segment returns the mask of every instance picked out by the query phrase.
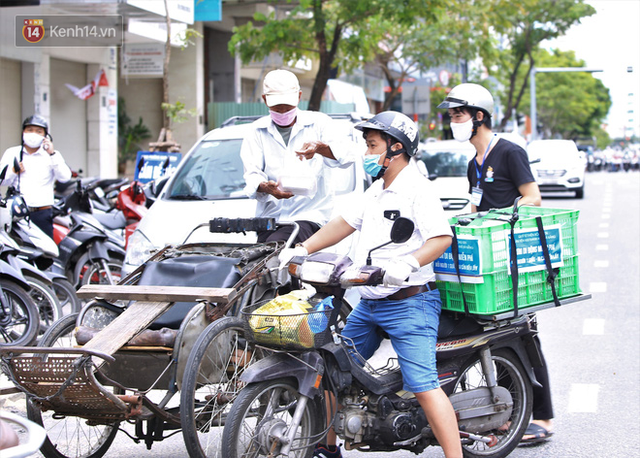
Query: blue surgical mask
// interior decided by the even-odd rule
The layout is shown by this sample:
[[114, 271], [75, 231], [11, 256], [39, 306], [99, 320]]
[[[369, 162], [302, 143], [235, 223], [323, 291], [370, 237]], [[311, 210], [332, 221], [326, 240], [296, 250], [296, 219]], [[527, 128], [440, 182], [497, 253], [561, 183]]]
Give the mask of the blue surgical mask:
[[378, 164], [381, 155], [365, 155], [363, 165], [365, 172], [375, 178], [378, 174], [382, 168], [382, 165]]

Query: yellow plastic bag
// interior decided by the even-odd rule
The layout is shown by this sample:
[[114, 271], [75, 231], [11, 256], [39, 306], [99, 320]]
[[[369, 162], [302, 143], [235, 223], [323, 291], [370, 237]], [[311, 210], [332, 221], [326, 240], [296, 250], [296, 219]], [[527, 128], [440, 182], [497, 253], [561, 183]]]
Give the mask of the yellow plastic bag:
[[254, 311], [249, 321], [250, 326], [254, 333], [254, 337], [259, 343], [289, 346], [293, 345], [305, 348], [312, 348], [314, 344], [314, 337], [307, 323], [308, 313], [312, 308], [307, 299], [310, 292], [302, 290], [298, 290], [275, 298]]

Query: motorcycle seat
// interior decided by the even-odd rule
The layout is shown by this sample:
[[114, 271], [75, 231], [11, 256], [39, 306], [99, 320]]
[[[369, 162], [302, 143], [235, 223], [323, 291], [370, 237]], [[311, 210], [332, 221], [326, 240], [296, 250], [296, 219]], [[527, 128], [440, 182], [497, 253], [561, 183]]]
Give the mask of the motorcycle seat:
[[[150, 286], [182, 286], [205, 287], [217, 287], [226, 288], [231, 287], [241, 279], [241, 274], [237, 266], [240, 260], [239, 258], [217, 257], [202, 255], [165, 259], [161, 261], [147, 262], [138, 284]], [[179, 329], [181, 323], [188, 313], [196, 304], [195, 302], [176, 302], [168, 310], [149, 326], [149, 329], [158, 330], [162, 328]]]

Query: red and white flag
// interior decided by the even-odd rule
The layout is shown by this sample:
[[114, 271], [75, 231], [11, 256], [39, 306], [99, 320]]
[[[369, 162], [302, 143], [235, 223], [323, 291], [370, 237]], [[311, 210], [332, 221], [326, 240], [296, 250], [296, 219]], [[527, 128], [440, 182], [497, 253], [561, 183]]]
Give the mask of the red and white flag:
[[97, 74], [93, 81], [87, 85], [81, 88], [78, 88], [70, 84], [65, 84], [66, 87], [69, 88], [74, 95], [82, 100], [86, 100], [94, 95], [97, 87], [104, 86], [108, 87], [108, 83], [105, 72], [102, 68]]

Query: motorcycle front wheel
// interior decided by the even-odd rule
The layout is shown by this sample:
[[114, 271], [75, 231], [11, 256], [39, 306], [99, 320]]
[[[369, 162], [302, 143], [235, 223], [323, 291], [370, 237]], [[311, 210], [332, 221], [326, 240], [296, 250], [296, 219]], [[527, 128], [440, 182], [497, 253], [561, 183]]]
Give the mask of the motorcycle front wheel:
[[184, 440], [190, 456], [195, 457], [222, 458], [220, 444], [222, 432], [229, 411], [240, 390], [244, 385], [238, 378], [247, 367], [265, 356], [268, 351], [250, 344], [244, 339], [242, 319], [235, 317], [223, 317], [208, 326], [198, 339], [189, 356], [181, 389], [181, 418]]
[[[484, 433], [494, 435], [497, 439], [497, 444], [491, 446], [479, 441], [473, 441], [463, 442], [463, 454], [465, 458], [487, 457], [496, 458], [503, 458], [508, 456], [519, 443], [529, 423], [532, 410], [532, 389], [530, 381], [518, 357], [511, 351], [507, 349], [501, 349], [492, 352], [492, 359], [498, 384], [510, 392], [513, 402], [513, 408], [509, 420], [501, 427], [496, 430]], [[472, 357], [462, 368], [453, 392], [459, 392], [487, 386], [480, 360]]]
[[76, 291], [72, 284], [67, 280], [60, 278], [55, 278], [53, 281], [53, 288], [62, 308], [62, 317], [73, 313], [81, 312], [80, 311], [82, 304], [76, 294]]
[[[293, 416], [299, 401], [302, 397], [297, 390], [295, 382], [288, 380], [273, 380], [248, 385], [242, 389], [233, 404], [224, 427], [222, 439], [222, 456], [226, 458], [236, 458], [269, 456], [271, 451], [278, 457], [280, 445], [272, 441], [272, 435], [289, 430], [292, 426]], [[293, 458], [311, 458], [316, 444], [321, 438], [325, 416], [321, 410], [321, 403], [316, 400], [308, 400], [295, 433], [288, 457]]]
[[29, 294], [36, 305], [38, 309], [40, 317], [40, 328], [39, 333], [42, 334], [55, 322], [63, 316], [63, 311], [57, 296], [51, 286], [36, 278], [29, 276], [25, 276], [25, 279], [31, 288]]
[[[90, 425], [87, 420], [79, 417], [58, 415], [51, 411], [41, 411], [32, 401], [27, 400], [27, 417], [32, 421], [43, 427], [47, 435], [40, 450], [46, 458], [98, 458], [103, 456], [111, 445], [118, 431], [119, 422], [108, 425]], [[75, 327], [78, 314], [72, 314], [64, 317], [52, 325], [42, 338], [39, 347], [67, 348], [77, 346], [73, 333]]]
[[75, 268], [75, 277], [76, 281], [79, 286], [91, 284], [115, 284], [120, 280], [122, 273], [123, 260], [118, 258], [112, 258], [108, 260], [102, 260], [94, 262], [90, 259], [89, 254], [86, 253], [79, 258]]
[[0, 305], [0, 346], [24, 346], [31, 345], [36, 339], [40, 325], [39, 311], [28, 293], [18, 285], [6, 279], [0, 279], [0, 291], [2, 302]]

